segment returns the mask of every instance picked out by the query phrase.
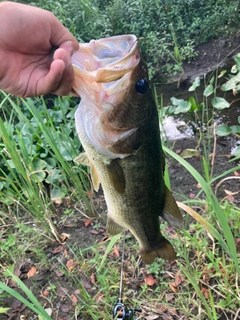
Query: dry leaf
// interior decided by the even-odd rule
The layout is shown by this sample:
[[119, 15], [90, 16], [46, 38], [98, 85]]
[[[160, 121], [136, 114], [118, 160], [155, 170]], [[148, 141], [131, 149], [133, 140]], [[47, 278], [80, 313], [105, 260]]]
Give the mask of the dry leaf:
[[45, 289], [42, 294], [45, 298], [46, 297], [49, 295], [49, 291], [46, 289]]
[[63, 200], [62, 198], [55, 198], [57, 199], [52, 199], [52, 202], [57, 205], [58, 205], [62, 204]]
[[82, 279], [81, 281], [85, 289], [87, 289], [87, 290], [92, 288], [91, 282], [88, 280]]
[[159, 315], [153, 314], [151, 315], [145, 316], [145, 319], [148, 320], [154, 320], [159, 318]]
[[209, 292], [208, 288], [202, 285], [201, 287], [201, 291], [206, 299], [209, 299]]
[[73, 259], [71, 259], [67, 261], [66, 265], [68, 269], [70, 272], [74, 269], [77, 264]]
[[89, 233], [96, 235], [98, 235], [100, 233], [96, 230], [92, 229], [88, 231], [91, 232]]
[[166, 301], [168, 302], [173, 300], [174, 298], [174, 294], [172, 293], [168, 293], [170, 294], [166, 294]]
[[145, 277], [145, 283], [149, 286], [153, 286], [155, 284], [155, 280], [151, 274], [147, 274]]
[[177, 293], [178, 291], [178, 287], [173, 283], [169, 282], [169, 286], [174, 293]]
[[168, 307], [168, 311], [171, 315], [175, 316], [179, 315], [177, 313], [177, 310], [174, 308], [170, 307]]
[[234, 171], [234, 175], [236, 176], [240, 176], [240, 173], [238, 171]]
[[57, 288], [57, 294], [61, 297], [65, 297], [67, 294], [69, 290], [66, 288], [59, 287], [61, 288]]
[[196, 187], [199, 189], [203, 188], [202, 187], [200, 183], [198, 183]]
[[28, 271], [27, 276], [29, 278], [33, 277], [36, 273], [37, 269], [35, 266], [32, 266], [30, 270]]
[[74, 291], [75, 296], [76, 295], [79, 295], [80, 294], [80, 290], [78, 289]]
[[116, 246], [117, 245], [114, 245], [113, 254], [115, 254], [115, 256], [119, 258], [120, 256], [119, 252]]
[[167, 308], [166, 305], [163, 304], [159, 306], [157, 310], [161, 313], [162, 313], [166, 312]]
[[77, 301], [77, 297], [73, 294], [71, 296], [73, 306], [74, 305], [76, 305]]
[[94, 273], [92, 273], [90, 277], [90, 280], [92, 284], [95, 284], [96, 282], [96, 278]]
[[53, 250], [52, 251], [53, 255], [54, 254], [62, 252], [63, 248], [63, 247], [64, 246], [60, 245]]
[[54, 271], [57, 276], [57, 277], [61, 277], [65, 274], [64, 273], [58, 270], [56, 270]]
[[65, 233], [62, 233], [61, 236], [62, 241], [64, 241], [70, 238], [70, 235]]
[[92, 219], [88, 219], [84, 221], [84, 226], [87, 227], [91, 224], [93, 220]]
[[237, 193], [234, 193], [231, 191], [224, 189], [224, 191], [227, 195], [231, 196]]
[[179, 270], [175, 276], [175, 285], [178, 286], [183, 282], [184, 278], [185, 277], [180, 276], [180, 272]]
[[239, 249], [240, 247], [240, 238], [236, 238], [235, 240], [236, 248]]
[[190, 193], [189, 196], [190, 199], [194, 199], [196, 196], [196, 194], [192, 193]]

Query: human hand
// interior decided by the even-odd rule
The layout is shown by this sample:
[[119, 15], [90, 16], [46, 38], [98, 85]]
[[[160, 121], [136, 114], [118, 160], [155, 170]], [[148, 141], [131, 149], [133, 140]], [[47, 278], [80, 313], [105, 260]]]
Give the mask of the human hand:
[[71, 55], [78, 50], [79, 46], [78, 42], [73, 36], [59, 21], [51, 12], [41, 9], [23, 4], [8, 2], [0, 2], [0, 19], [1, 23], [0, 34], [0, 89], [17, 96], [25, 97], [36, 96], [43, 94], [50, 93], [58, 95], [66, 95], [71, 92], [74, 75], [73, 68], [71, 64]]

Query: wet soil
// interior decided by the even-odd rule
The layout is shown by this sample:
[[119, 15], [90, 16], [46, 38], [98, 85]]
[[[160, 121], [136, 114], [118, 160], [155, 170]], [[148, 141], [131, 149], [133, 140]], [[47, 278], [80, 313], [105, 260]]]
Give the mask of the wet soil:
[[[93, 221], [89, 221], [80, 211], [76, 211], [76, 204], [69, 203], [56, 206], [57, 214], [55, 220], [59, 233], [68, 235], [63, 245], [55, 242], [46, 244], [46, 261], [36, 261], [34, 254], [30, 252], [28, 258], [21, 261], [17, 261], [14, 267], [15, 272], [30, 289], [44, 307], [52, 309], [53, 313], [52, 318], [56, 320], [85, 319], [92, 319], [90, 315], [76, 314], [75, 301], [82, 294], [79, 290], [79, 283], [75, 283], [72, 278], [66, 277], [62, 267], [68, 264], [68, 268], [75, 268], [73, 250], [77, 252], [79, 248], [87, 248], [97, 243], [104, 243], [108, 236], [105, 229], [106, 217], [106, 206], [102, 193], [95, 195], [94, 202], [101, 218], [97, 223]], [[233, 50], [236, 46], [236, 41], [240, 43], [239, 38], [224, 40], [215, 40], [198, 48], [199, 56], [193, 63], [184, 65], [186, 78], [190, 78], [204, 74], [215, 67], [225, 57], [233, 54]], [[172, 159], [168, 159], [169, 171], [171, 179], [171, 185], [175, 198], [180, 201], [194, 197], [204, 198], [203, 194], [198, 195], [199, 187], [195, 179], [179, 164]], [[236, 144], [236, 139], [231, 136], [217, 139], [215, 152], [210, 156], [210, 161], [214, 160], [214, 167], [213, 176], [218, 176], [229, 169], [236, 167], [240, 163], [234, 162], [229, 162], [232, 145]], [[219, 200], [225, 199], [234, 203], [240, 207], [240, 178], [240, 166], [235, 172], [228, 175], [228, 180], [219, 179], [214, 182], [213, 187]], [[5, 315], [0, 315], [0, 320], [7, 320], [22, 319], [31, 320], [36, 318], [24, 305], [13, 298], [6, 298], [1, 302], [1, 306], [11, 308]], [[157, 317], [151, 317], [150, 306], [145, 309], [143, 319], [190, 319], [187, 315], [181, 314], [165, 309], [159, 312]], [[170, 141], [170, 147], [179, 154], [186, 149], [194, 149], [199, 141], [195, 138]], [[202, 157], [204, 153], [204, 147], [202, 143], [199, 148], [200, 155], [186, 160], [204, 176], [202, 161]], [[94, 279], [88, 279], [80, 269], [78, 279], [89, 293], [96, 296], [94, 289]], [[135, 290], [143, 280], [140, 275], [134, 282], [129, 282], [128, 289]], [[66, 208], [75, 210], [75, 214], [62, 221], [62, 215]], [[28, 279], [27, 275], [33, 266], [37, 266], [36, 273]], [[165, 268], [170, 274], [174, 269], [174, 264], [165, 264]], [[234, 320], [235, 312], [227, 318], [223, 314], [218, 318], [222, 320], [228, 319]], [[8, 285], [17, 290], [15, 282], [8, 281]], [[86, 258], [91, 258], [91, 254], [88, 250], [84, 253]], [[173, 232], [170, 227], [167, 231], [170, 237]], [[138, 252], [133, 250], [133, 254], [138, 260]], [[99, 297], [98, 303], [100, 307], [103, 303]], [[109, 305], [109, 316], [112, 311]], [[210, 154], [213, 152], [213, 142]], [[172, 294], [171, 290], [165, 294]], [[119, 297], [116, 293], [116, 302]]]

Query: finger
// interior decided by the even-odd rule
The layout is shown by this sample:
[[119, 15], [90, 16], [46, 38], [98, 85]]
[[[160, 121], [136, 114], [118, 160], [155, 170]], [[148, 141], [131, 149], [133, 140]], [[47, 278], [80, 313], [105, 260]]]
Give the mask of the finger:
[[65, 68], [65, 64], [63, 60], [54, 60], [51, 64], [50, 69], [47, 75], [38, 80], [36, 91], [37, 91], [36, 95], [40, 95], [52, 92], [56, 90], [57, 90], [63, 77], [64, 72]]
[[64, 71], [60, 82], [59, 83], [58, 87], [50, 93], [53, 93], [60, 96], [69, 94], [71, 91], [73, 83], [74, 77], [74, 71], [72, 65], [67, 66]]
[[64, 63], [66, 68], [67, 67], [71, 64], [71, 56], [69, 52], [62, 48], [58, 48], [54, 53], [53, 58], [55, 60], [62, 60]]

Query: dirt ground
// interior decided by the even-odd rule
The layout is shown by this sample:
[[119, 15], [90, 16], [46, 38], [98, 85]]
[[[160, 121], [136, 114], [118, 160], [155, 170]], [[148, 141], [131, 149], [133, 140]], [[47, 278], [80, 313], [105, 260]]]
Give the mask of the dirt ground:
[[[98, 229], [94, 229], [94, 222], [90, 222], [86, 227], [86, 222], [87, 218], [83, 215], [79, 214], [67, 219], [62, 223], [60, 215], [62, 209], [61, 204], [57, 209], [59, 213], [56, 222], [59, 233], [65, 233], [71, 235], [64, 245], [54, 243], [46, 248], [47, 257], [49, 262], [47, 266], [42, 266], [33, 277], [27, 280], [27, 274], [35, 263], [34, 257], [30, 256], [28, 260], [20, 261], [15, 265], [15, 271], [24, 282], [27, 285], [31, 287], [34, 294], [39, 300], [45, 308], [53, 306], [55, 314], [54, 320], [68, 320], [73, 319], [74, 309], [71, 297], [78, 296], [77, 288], [72, 279], [67, 279], [60, 270], [62, 264], [66, 264], [70, 259], [71, 255], [66, 254], [73, 245], [85, 248], [93, 244], [104, 240], [107, 236], [105, 228], [106, 214], [106, 208], [103, 196], [100, 194], [96, 196], [95, 203], [102, 218], [99, 223]], [[212, 69], [227, 56], [233, 55], [233, 50], [236, 46], [238, 38], [227, 40], [215, 40], [198, 48], [199, 56], [193, 63], [184, 65], [185, 73], [185, 77], [190, 78], [204, 74]], [[193, 198], [198, 194], [199, 190], [196, 180], [179, 164], [170, 159], [168, 161], [171, 180], [171, 186], [176, 199], [180, 201], [183, 200], [182, 195], [188, 198]], [[217, 139], [214, 166], [214, 176], [218, 176], [221, 173], [240, 164], [229, 162], [232, 145], [236, 144], [236, 138], [230, 136]], [[237, 177], [230, 173], [229, 179], [221, 182], [220, 180], [216, 181], [213, 186], [219, 199], [227, 198], [240, 207], [240, 179], [234, 179]], [[6, 315], [0, 315], [0, 320], [9, 320], [22, 319], [31, 320], [36, 318], [31, 314], [20, 319], [20, 314], [29, 314], [29, 311], [23, 311], [25, 306], [20, 302], [12, 298], [4, 301], [4, 307], [9, 307], [11, 308]], [[194, 138], [189, 139], [180, 139], [170, 143], [175, 151], [180, 154], [184, 149], [196, 147], [198, 141]], [[189, 163], [195, 167], [198, 172], [202, 173], [202, 163], [203, 147], [200, 147], [200, 156], [188, 159]], [[50, 284], [56, 286], [57, 294], [54, 300], [48, 301], [47, 288]], [[92, 285], [89, 279], [81, 278], [85, 288], [89, 289]], [[176, 316], [167, 314], [155, 319], [180, 319]], [[65, 292], [60, 288], [66, 288]], [[137, 280], [141, 283], [142, 279]], [[136, 260], [138, 255], [136, 251]], [[118, 296], [115, 297], [117, 302]], [[80, 317], [76, 319], [84, 319]]]

